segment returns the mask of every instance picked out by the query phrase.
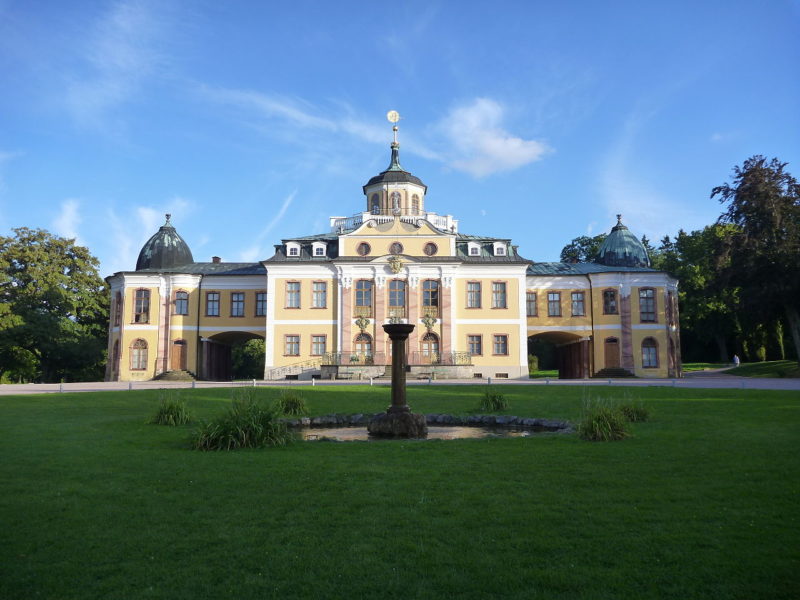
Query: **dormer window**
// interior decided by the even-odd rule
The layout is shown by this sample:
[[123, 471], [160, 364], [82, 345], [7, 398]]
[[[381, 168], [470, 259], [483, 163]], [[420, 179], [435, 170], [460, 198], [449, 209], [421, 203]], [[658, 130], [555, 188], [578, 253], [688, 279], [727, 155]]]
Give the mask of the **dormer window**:
[[476, 242], [468, 242], [468, 256], [480, 256], [481, 252], [480, 245]]
[[287, 243], [287, 256], [294, 257], [300, 257], [300, 244], [293, 242], [289, 242], [291, 243]]
[[321, 242], [314, 242], [312, 246], [313, 248], [313, 256], [318, 257], [323, 257], [327, 254], [325, 253], [326, 245]]
[[501, 242], [494, 242], [494, 256], [506, 256], [507, 250], [505, 243]]

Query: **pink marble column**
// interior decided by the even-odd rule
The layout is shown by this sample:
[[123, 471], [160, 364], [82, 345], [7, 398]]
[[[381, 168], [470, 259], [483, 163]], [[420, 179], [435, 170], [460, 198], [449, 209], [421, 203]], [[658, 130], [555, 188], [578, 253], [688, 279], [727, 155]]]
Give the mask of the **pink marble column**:
[[389, 352], [386, 341], [386, 334], [382, 326], [385, 320], [385, 312], [387, 288], [382, 286], [380, 289], [375, 281], [373, 289], [374, 296], [373, 301], [374, 309], [373, 318], [375, 335], [374, 336], [375, 344], [374, 353], [383, 353], [388, 365], [389, 356]]
[[342, 316], [340, 325], [342, 333], [342, 347], [338, 350], [343, 354], [350, 354], [352, 347], [352, 287], [342, 287], [342, 307], [341, 314]]
[[[420, 285], [412, 288], [409, 281], [407, 292], [408, 314], [407, 313], [408, 323], [415, 325], [414, 329], [409, 335], [407, 348], [410, 356], [415, 356], [414, 353], [418, 353], [420, 349], [420, 327], [418, 327], [419, 313], [419, 299]], [[423, 329], [422, 336], [427, 332]]]
[[452, 325], [449, 320], [451, 308], [452, 287], [448, 287], [440, 286], [440, 313], [441, 335], [440, 343], [441, 353], [444, 354], [454, 351], [451, 347], [450, 339], [451, 335], [451, 329]]

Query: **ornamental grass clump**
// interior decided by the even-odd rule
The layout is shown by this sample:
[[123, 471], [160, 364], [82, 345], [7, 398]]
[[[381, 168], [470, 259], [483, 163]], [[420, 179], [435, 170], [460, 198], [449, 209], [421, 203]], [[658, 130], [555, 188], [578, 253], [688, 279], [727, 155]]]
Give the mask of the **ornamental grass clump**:
[[192, 435], [191, 442], [193, 448], [199, 450], [233, 450], [245, 448], [257, 448], [271, 446], [283, 446], [294, 440], [294, 435], [280, 419], [280, 414], [276, 406], [264, 406], [258, 399], [252, 389], [248, 392], [246, 388], [236, 392], [228, 412], [209, 422], [202, 422]]
[[582, 417], [577, 427], [578, 434], [581, 439], [589, 441], [615, 441], [624, 439], [629, 435], [626, 429], [627, 420], [621, 409], [611, 401], [593, 399], [585, 402]]
[[646, 422], [649, 418], [649, 411], [639, 400], [634, 400], [626, 399], [626, 401], [619, 405], [619, 409], [629, 422]]
[[309, 414], [307, 406], [303, 397], [293, 390], [284, 390], [276, 402], [277, 408], [281, 414], [293, 416], [305, 416]]
[[180, 392], [173, 390], [162, 390], [159, 394], [160, 403], [157, 412], [148, 422], [152, 424], [172, 426], [184, 425], [191, 421], [191, 416], [185, 403], [180, 396]]
[[509, 408], [508, 402], [503, 394], [489, 391], [488, 390], [484, 393], [479, 406], [479, 410], [483, 412], [503, 411]]

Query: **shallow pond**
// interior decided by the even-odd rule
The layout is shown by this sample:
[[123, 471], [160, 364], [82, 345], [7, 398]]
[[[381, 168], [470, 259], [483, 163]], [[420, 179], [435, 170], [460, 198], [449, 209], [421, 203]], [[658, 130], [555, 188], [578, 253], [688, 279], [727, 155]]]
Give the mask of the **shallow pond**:
[[[506, 428], [465, 426], [429, 426], [427, 439], [440, 439], [445, 440], [502, 437], [529, 437], [545, 432], [552, 431], [544, 428], [518, 430]], [[398, 438], [377, 438], [369, 436], [366, 427], [353, 426], [349, 427], [311, 427], [299, 429], [298, 432], [304, 440], [312, 441], [326, 439], [332, 439], [338, 441], [396, 441]]]

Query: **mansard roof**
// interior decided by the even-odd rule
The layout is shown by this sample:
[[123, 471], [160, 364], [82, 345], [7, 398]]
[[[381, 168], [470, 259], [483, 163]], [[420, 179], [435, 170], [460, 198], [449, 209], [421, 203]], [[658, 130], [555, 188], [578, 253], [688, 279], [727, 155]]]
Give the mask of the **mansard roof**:
[[586, 275], [595, 273], [612, 272], [660, 272], [656, 270], [648, 267], [643, 267], [615, 266], [596, 263], [575, 263], [553, 262], [530, 262], [527, 272], [528, 275]]

